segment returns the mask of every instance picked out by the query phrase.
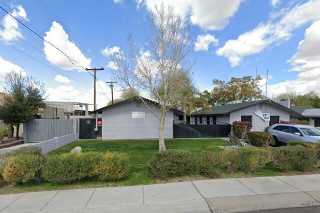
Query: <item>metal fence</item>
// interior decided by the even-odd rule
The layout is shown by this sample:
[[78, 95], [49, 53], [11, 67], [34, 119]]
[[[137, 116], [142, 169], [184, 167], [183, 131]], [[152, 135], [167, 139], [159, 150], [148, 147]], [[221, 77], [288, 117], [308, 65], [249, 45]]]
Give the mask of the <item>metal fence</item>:
[[230, 133], [231, 129], [231, 125], [226, 124], [224, 125], [200, 125], [180, 124], [174, 124], [173, 131], [174, 138], [198, 138], [219, 137], [228, 137]]
[[71, 120], [49, 119], [34, 119], [24, 124], [24, 138], [26, 143], [33, 143], [45, 141], [55, 138], [63, 137], [69, 135], [74, 135], [75, 138], [77, 138], [79, 133], [78, 120]]

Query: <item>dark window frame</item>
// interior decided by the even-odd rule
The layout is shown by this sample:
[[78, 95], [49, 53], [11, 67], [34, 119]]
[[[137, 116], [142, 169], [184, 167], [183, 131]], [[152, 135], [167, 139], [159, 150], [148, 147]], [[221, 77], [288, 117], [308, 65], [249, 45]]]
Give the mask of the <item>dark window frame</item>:
[[[272, 125], [280, 123], [280, 116], [274, 115], [272, 116], [270, 116], [270, 120], [269, 125], [272, 126]], [[277, 121], [274, 122], [272, 118], [276, 118]]]
[[250, 115], [241, 115], [241, 122], [248, 122], [252, 124], [252, 117], [254, 116]]

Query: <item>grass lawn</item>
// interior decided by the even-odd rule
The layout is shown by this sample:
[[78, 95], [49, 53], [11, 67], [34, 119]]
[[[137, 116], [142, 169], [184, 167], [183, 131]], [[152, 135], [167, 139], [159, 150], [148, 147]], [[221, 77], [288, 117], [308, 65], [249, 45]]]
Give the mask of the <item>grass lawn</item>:
[[[52, 190], [61, 189], [92, 187], [113, 186], [123, 186], [134, 185], [149, 184], [161, 182], [165, 180], [155, 180], [149, 177], [147, 170], [148, 162], [154, 153], [158, 152], [158, 142], [155, 140], [134, 140], [112, 141], [90, 140], [82, 140], [63, 147], [49, 154], [56, 154], [67, 153], [76, 146], [81, 146], [83, 152], [88, 152], [92, 151], [99, 152], [108, 152], [106, 151], [127, 153], [130, 158], [130, 176], [125, 180], [117, 182], [105, 183], [107, 182], [99, 182], [85, 181], [72, 184], [55, 184], [51, 183], [29, 184], [14, 186], [3, 185], [0, 189], [0, 194], [30, 191]], [[203, 151], [218, 151], [220, 150], [219, 146], [222, 146], [226, 143], [221, 139], [172, 139], [166, 141], [167, 148], [170, 150], [184, 150], [192, 152], [196, 155]], [[253, 176], [267, 176], [280, 175], [281, 172], [266, 168], [258, 172]], [[202, 177], [184, 177], [182, 178], [166, 180], [165, 181], [178, 181], [204, 178]], [[242, 177], [245, 175], [243, 174], [232, 174], [232, 177]], [[230, 175], [226, 177], [231, 177]]]

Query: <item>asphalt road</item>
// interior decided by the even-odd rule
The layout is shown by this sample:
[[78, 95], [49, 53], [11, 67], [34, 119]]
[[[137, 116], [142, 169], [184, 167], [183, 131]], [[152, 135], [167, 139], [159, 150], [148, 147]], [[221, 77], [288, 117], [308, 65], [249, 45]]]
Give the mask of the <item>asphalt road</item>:
[[259, 211], [247, 212], [248, 213], [320, 213], [320, 206], [316, 206], [314, 207], [309, 207], [293, 208], [284, 209], [268, 210], [263, 210]]

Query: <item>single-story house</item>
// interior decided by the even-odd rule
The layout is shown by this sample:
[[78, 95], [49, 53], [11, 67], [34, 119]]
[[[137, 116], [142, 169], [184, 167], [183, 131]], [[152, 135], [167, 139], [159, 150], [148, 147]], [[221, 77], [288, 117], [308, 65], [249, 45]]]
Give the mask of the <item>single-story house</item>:
[[189, 121], [191, 125], [204, 125], [227, 124], [231, 124], [235, 121], [244, 121], [252, 123], [252, 131], [264, 131], [266, 127], [273, 124], [281, 122], [289, 122], [291, 117], [299, 118], [303, 117], [299, 113], [283, 105], [273, 101], [269, 99], [259, 100], [249, 102], [245, 102], [232, 104], [227, 104], [218, 106], [214, 106], [211, 110], [207, 111], [199, 111], [192, 114]]
[[[252, 131], [264, 131], [267, 126], [282, 122], [290, 122], [291, 118], [304, 118], [300, 113], [281, 104], [268, 99], [247, 102], [214, 106], [210, 111], [198, 111], [187, 117], [187, 127], [184, 131], [190, 131], [193, 129], [197, 131], [210, 131], [218, 126], [228, 126], [235, 121], [244, 121], [252, 123]], [[147, 139], [159, 137], [159, 128], [160, 108], [157, 102], [138, 96], [101, 108], [96, 111], [101, 122], [102, 119], [102, 139]], [[174, 124], [176, 128], [183, 120], [183, 115], [181, 111], [173, 109], [166, 114], [165, 131], [165, 138], [173, 138], [174, 134]]]
[[[135, 97], [98, 109], [99, 117], [102, 118], [102, 139], [142, 139], [159, 138], [159, 127], [160, 109], [158, 103], [148, 99], [141, 97]], [[176, 115], [177, 110], [171, 110], [166, 114], [165, 123], [165, 138], [173, 138], [173, 127], [174, 119], [180, 117]]]
[[320, 127], [320, 108], [316, 108], [300, 107], [293, 107], [292, 109], [303, 115], [304, 118], [308, 120], [309, 124], [310, 125], [316, 127]]

